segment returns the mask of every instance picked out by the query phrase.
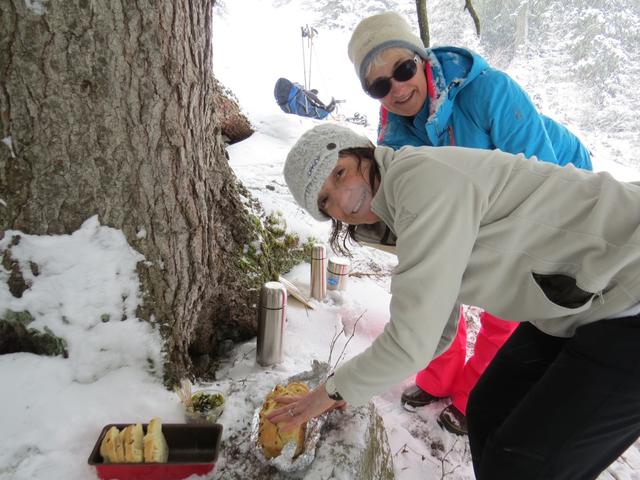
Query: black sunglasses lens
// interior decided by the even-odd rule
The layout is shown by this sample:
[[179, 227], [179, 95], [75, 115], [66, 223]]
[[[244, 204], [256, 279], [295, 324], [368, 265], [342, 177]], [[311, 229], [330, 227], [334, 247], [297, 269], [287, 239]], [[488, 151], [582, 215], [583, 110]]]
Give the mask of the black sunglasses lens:
[[[399, 82], [404, 82], [409, 80], [415, 76], [417, 69], [417, 65], [415, 59], [409, 59], [398, 65], [392, 74], [392, 78]], [[367, 87], [367, 92], [372, 98], [377, 99], [385, 97], [390, 91], [392, 86], [391, 83], [390, 78], [379, 78]]]
[[375, 99], [379, 99], [384, 97], [390, 92], [391, 88], [391, 83], [389, 78], [382, 78], [373, 82], [367, 89], [370, 96]]
[[403, 82], [410, 80], [416, 74], [417, 68], [417, 63], [412, 59], [406, 61], [401, 64], [395, 69], [393, 73], [393, 77], [396, 81]]

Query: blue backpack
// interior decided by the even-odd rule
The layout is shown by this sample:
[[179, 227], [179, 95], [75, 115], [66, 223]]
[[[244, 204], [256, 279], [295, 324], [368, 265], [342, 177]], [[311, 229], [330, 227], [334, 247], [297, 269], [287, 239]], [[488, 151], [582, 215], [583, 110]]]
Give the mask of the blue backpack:
[[317, 119], [324, 119], [334, 110], [336, 101], [332, 98], [330, 104], [326, 105], [317, 97], [317, 90], [305, 90], [302, 85], [292, 82], [285, 78], [279, 78], [276, 83], [274, 91], [274, 95], [277, 102], [280, 107], [284, 112]]

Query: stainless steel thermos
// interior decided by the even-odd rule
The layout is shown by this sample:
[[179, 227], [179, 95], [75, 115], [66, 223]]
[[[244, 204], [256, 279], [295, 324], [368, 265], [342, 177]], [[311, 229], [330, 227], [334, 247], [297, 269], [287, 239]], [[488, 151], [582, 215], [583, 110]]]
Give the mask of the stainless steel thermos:
[[281, 362], [283, 355], [283, 340], [286, 317], [287, 291], [285, 287], [281, 283], [273, 281], [265, 283], [261, 289], [258, 313], [258, 329], [256, 359], [259, 364], [265, 366], [273, 365]]
[[327, 288], [330, 290], [343, 290], [345, 289], [350, 267], [350, 262], [348, 259], [339, 257], [333, 257], [328, 260], [327, 275]]
[[320, 301], [324, 299], [326, 295], [326, 247], [323, 245], [317, 244], [312, 247], [311, 262], [310, 295], [315, 299]]

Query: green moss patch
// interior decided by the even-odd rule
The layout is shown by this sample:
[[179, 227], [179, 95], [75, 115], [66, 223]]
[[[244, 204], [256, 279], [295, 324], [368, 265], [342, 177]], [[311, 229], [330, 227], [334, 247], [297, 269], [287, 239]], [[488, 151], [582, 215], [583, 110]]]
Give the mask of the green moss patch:
[[67, 345], [64, 339], [56, 336], [50, 329], [45, 326], [43, 331], [27, 327], [34, 319], [28, 311], [18, 312], [7, 310], [0, 319], [0, 354], [4, 354], [22, 352], [26, 352], [41, 355], [54, 356], [61, 355], [67, 357]]

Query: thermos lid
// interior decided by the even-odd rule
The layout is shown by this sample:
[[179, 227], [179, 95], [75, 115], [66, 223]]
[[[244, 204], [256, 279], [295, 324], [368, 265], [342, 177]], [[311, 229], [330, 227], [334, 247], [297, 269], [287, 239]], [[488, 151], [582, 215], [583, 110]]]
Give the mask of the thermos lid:
[[279, 282], [273, 281], [264, 284], [261, 290], [260, 299], [260, 304], [262, 308], [273, 309], [280, 309], [284, 308], [287, 302], [287, 294], [285, 286]]
[[316, 244], [312, 246], [312, 251], [311, 258], [314, 259], [324, 259], [326, 256], [326, 248], [324, 245], [320, 244]]
[[331, 257], [328, 262], [328, 271], [335, 274], [341, 275], [345, 275], [349, 273], [350, 263], [349, 259], [341, 257]]

